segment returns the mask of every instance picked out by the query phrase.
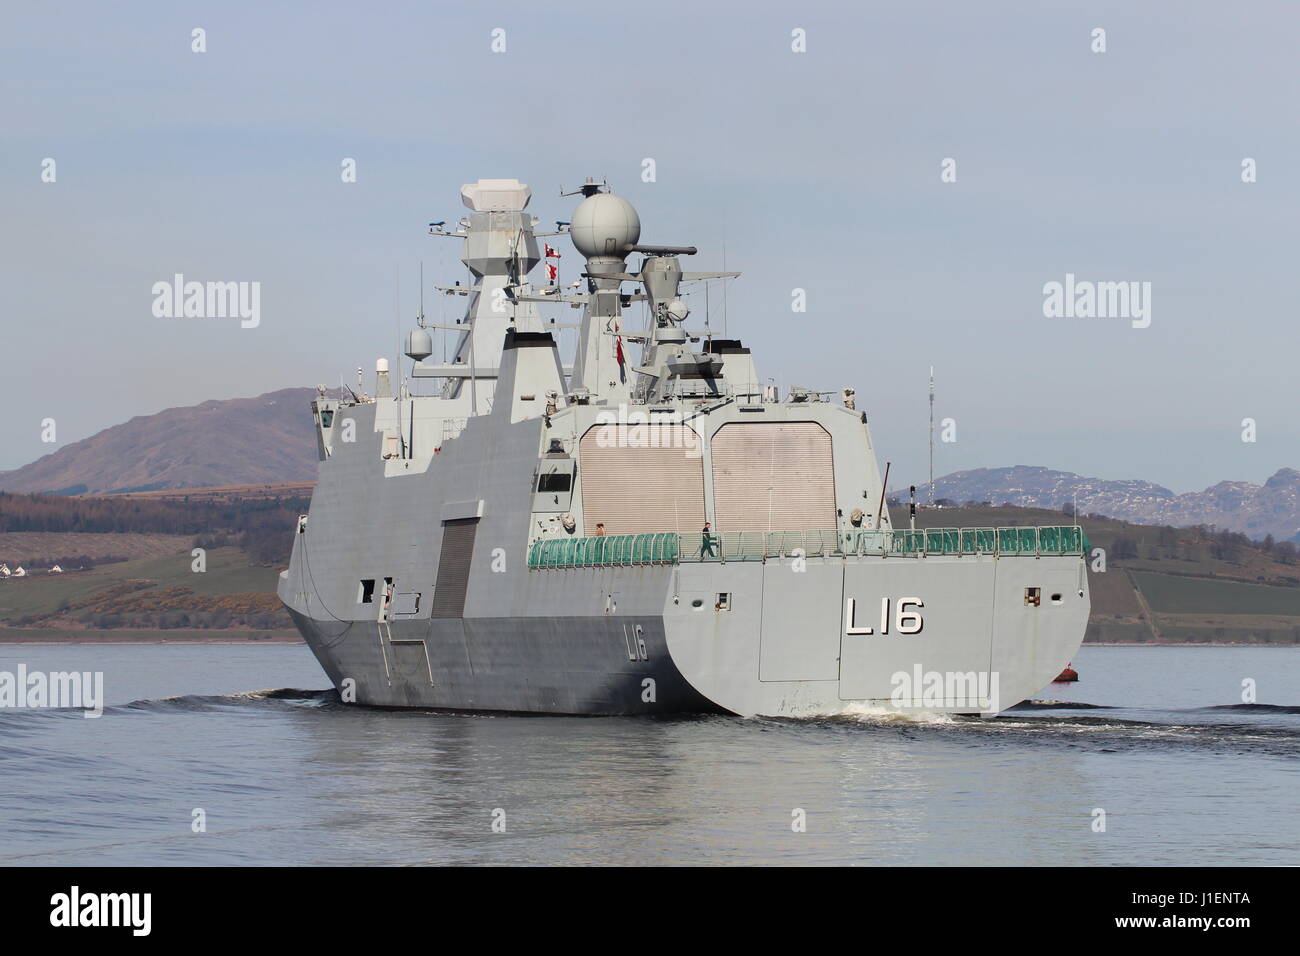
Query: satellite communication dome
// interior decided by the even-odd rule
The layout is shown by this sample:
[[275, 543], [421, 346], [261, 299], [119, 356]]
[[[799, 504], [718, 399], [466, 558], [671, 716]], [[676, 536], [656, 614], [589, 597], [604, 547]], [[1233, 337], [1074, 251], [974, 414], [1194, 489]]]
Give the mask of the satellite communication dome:
[[585, 199], [575, 208], [570, 228], [570, 235], [576, 249], [587, 258], [606, 256], [622, 259], [626, 256], [625, 245], [638, 243], [640, 236], [640, 220], [635, 208], [621, 197], [606, 193], [598, 193]]

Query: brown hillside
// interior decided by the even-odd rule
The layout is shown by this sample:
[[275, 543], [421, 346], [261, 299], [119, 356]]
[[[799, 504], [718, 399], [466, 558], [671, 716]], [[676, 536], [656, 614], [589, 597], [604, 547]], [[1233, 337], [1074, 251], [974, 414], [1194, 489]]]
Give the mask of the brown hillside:
[[173, 408], [148, 416], [140, 416], [81, 441], [66, 446], [22, 468], [0, 474], [0, 490], [18, 492], [100, 493], [276, 482], [308, 482], [316, 478], [317, 457], [309, 407], [315, 389], [294, 387], [250, 398], [205, 402], [196, 406]]

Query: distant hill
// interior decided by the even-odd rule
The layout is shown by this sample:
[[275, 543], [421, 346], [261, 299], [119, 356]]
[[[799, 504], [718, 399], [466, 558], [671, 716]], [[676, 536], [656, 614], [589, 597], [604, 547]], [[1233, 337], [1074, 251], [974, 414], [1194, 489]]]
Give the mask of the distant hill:
[[[1261, 539], [1270, 534], [1281, 540], [1300, 540], [1300, 471], [1288, 468], [1281, 469], [1261, 486], [1247, 482], [1225, 481], [1199, 492], [1177, 494], [1161, 486], [1141, 480], [1108, 481], [1040, 467], [1019, 465], [1014, 467], [972, 470], [954, 473], [935, 480], [935, 498], [961, 502], [1008, 503], [1024, 507], [1059, 509], [1077, 499], [1078, 512], [1102, 514], [1138, 523], [1180, 526], [1211, 525]], [[891, 495], [905, 502], [907, 491], [891, 491]]]
[[250, 398], [208, 401], [196, 406], [173, 408], [148, 416], [140, 416], [64, 447], [22, 468], [0, 473], [0, 491], [29, 493], [91, 494], [275, 482], [299, 482], [315, 480], [318, 461], [309, 408], [315, 389], [289, 388]]

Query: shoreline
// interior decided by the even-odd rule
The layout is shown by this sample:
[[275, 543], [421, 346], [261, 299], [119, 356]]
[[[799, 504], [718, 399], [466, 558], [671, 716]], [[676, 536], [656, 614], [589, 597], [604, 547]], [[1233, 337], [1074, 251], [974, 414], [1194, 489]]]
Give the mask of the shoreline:
[[1260, 641], [1250, 642], [1164, 642], [1146, 641], [1148, 642], [1085, 642], [1080, 648], [1093, 647], [1300, 647], [1298, 643], [1264, 642]]
[[[293, 646], [307, 643], [300, 637], [277, 636], [253, 639], [238, 639], [227, 636], [209, 638], [141, 640], [137, 637], [119, 640], [110, 639], [84, 640], [37, 637], [16, 640], [9, 634], [0, 639], [0, 646], [56, 646], [61, 645], [84, 646], [112, 645], [121, 646], [144, 646], [177, 645], [182, 646], [215, 645], [241, 646], [264, 645]], [[1194, 647], [1295, 647], [1300, 648], [1300, 644], [1273, 642], [1149, 642], [1085, 642], [1081, 647]]]
[[0, 646], [102, 646], [106, 645], [119, 646], [173, 646], [226, 645], [230, 646], [275, 645], [282, 646], [305, 645], [304, 640], [279, 640], [275, 639], [251, 640], [216, 639], [212, 640], [166, 641], [148, 641], [132, 640], [114, 641], [110, 640], [100, 641], [78, 641], [62, 640], [0, 641]]
[[160, 630], [133, 628], [93, 630], [50, 628], [0, 628], [0, 646], [61, 645], [93, 646], [98, 645], [206, 645], [306, 644], [301, 635], [291, 630], [213, 629], [209, 630], [187, 629]]

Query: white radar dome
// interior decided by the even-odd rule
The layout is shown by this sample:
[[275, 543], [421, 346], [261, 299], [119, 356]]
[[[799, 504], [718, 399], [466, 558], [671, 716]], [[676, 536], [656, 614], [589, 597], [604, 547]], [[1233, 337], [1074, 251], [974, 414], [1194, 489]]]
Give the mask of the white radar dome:
[[606, 193], [598, 193], [583, 200], [574, 211], [570, 228], [570, 235], [576, 249], [586, 257], [609, 256], [621, 259], [627, 255], [623, 246], [638, 243], [640, 236], [640, 219], [634, 207], [621, 197]]

